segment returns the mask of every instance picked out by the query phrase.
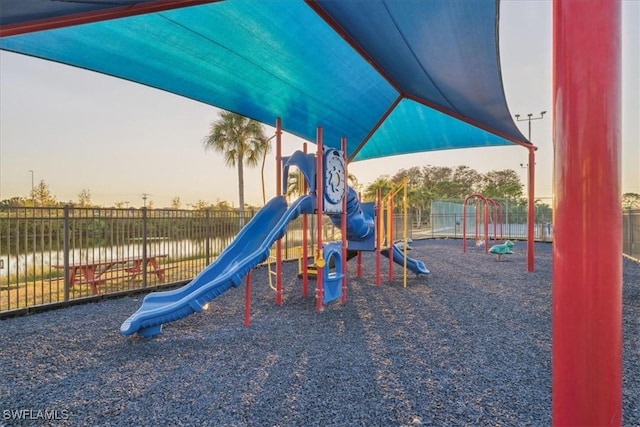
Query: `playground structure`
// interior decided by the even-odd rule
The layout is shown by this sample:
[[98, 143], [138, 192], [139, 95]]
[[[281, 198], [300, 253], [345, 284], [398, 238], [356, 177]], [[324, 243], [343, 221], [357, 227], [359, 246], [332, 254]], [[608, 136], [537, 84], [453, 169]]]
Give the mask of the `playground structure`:
[[[484, 240], [483, 245], [487, 254], [489, 250], [489, 222], [492, 221], [493, 225], [493, 236], [494, 244], [497, 243], [498, 229], [498, 222], [499, 224], [500, 241], [503, 237], [502, 223], [503, 225], [503, 212], [502, 205], [498, 202], [492, 199], [479, 194], [471, 194], [465, 198], [463, 206], [462, 223], [462, 243], [463, 253], [466, 252], [467, 211], [468, 201], [475, 201], [474, 209], [475, 215], [474, 227], [475, 225], [475, 233], [474, 238], [476, 242], [481, 242], [479, 231], [479, 223], [482, 222], [484, 230], [482, 234]], [[482, 210], [482, 216], [480, 216], [480, 210]], [[490, 212], [493, 214], [492, 220]]]
[[[245, 325], [250, 324], [251, 269], [269, 258], [271, 246], [275, 243], [276, 249], [276, 305], [282, 305], [282, 263], [280, 239], [285, 234], [287, 223], [303, 215], [302, 270], [303, 296], [308, 294], [308, 228], [306, 215], [317, 214], [317, 236], [313, 256], [316, 273], [316, 309], [320, 312], [325, 304], [338, 299], [347, 300], [347, 251], [376, 251], [376, 285], [380, 286], [380, 256], [389, 257], [389, 280], [393, 280], [393, 262], [403, 266], [405, 288], [407, 284], [407, 269], [418, 275], [430, 273], [424, 263], [407, 256], [406, 181], [382, 201], [379, 193], [377, 207], [372, 203], [361, 203], [357, 193], [347, 185], [347, 162], [345, 156], [345, 139], [341, 140], [343, 150], [324, 148], [322, 141], [322, 128], [318, 127], [316, 155], [298, 151], [287, 157], [281, 156], [281, 122], [279, 118], [276, 123], [277, 194], [244, 226], [233, 241], [215, 260], [186, 285], [179, 289], [148, 294], [137, 311], [124, 321], [119, 331], [126, 335], [138, 334], [148, 339], [160, 333], [164, 324], [203, 310], [210, 301], [231, 288], [240, 286], [245, 276], [247, 281]], [[393, 242], [393, 198], [400, 190], [404, 190], [404, 243], [402, 252]], [[305, 179], [304, 188], [309, 190], [289, 206], [282, 189], [287, 187], [285, 178], [291, 166], [297, 167]], [[322, 224], [324, 214], [328, 215], [332, 223], [341, 230], [341, 242], [323, 242]], [[383, 218], [386, 214], [386, 235]]]
[[[514, 244], [508, 240], [501, 244], [497, 243], [499, 234], [499, 240], [503, 240], [503, 209], [502, 204], [495, 200], [484, 196], [480, 194], [471, 194], [466, 197], [463, 204], [462, 221], [462, 243], [463, 253], [466, 253], [467, 239], [467, 207], [470, 201], [474, 203], [474, 228], [475, 232], [474, 237], [477, 246], [483, 246], [485, 253], [491, 253], [497, 255], [497, 261], [500, 261], [503, 255], [513, 254], [512, 249]], [[493, 233], [490, 235], [489, 226], [490, 221], [493, 225]], [[493, 246], [489, 247], [490, 236], [493, 237]], [[483, 226], [483, 231], [480, 235], [479, 225], [481, 222]]]
[[[557, 425], [620, 425], [622, 420], [622, 293], [620, 193], [621, 157], [621, 1], [596, 0], [587, 7], [581, 1], [565, 0], [553, 2], [553, 97], [555, 225], [553, 280], [553, 423]], [[462, 106], [456, 109], [407, 88], [426, 88], [421, 82], [434, 77], [411, 49], [413, 39], [417, 46], [435, 38], [422, 26], [407, 21], [424, 18], [418, 9], [401, 4], [405, 19], [374, 19], [378, 26], [360, 25], [370, 33], [364, 35], [349, 23], [363, 23], [360, 7], [338, 14], [322, 6], [350, 7], [349, 2], [305, 2], [291, 6], [292, 12], [307, 5], [325, 22], [325, 27], [301, 18], [315, 15], [299, 13], [294, 21], [277, 6], [265, 16], [263, 28], [272, 29], [274, 35], [294, 35], [296, 43], [312, 55], [304, 58], [321, 73], [336, 69], [352, 81], [351, 75], [335, 65], [350, 64], [342, 57], [336, 62], [315, 53], [325, 46], [310, 46], [327, 27], [336, 30], [342, 36], [330, 38], [333, 43], [345, 41], [352, 49], [374, 67], [395, 90], [394, 96], [382, 97], [364, 77], [370, 98], [346, 93], [353, 86], [359, 95], [366, 93], [357, 85], [331, 85], [340, 90], [317, 90], [302, 100], [303, 90], [288, 98], [296, 100], [298, 109], [274, 103], [271, 112], [265, 106], [263, 90], [227, 90], [242, 98], [242, 103], [223, 98], [221, 91], [193, 84], [174, 86], [175, 81], [205, 82], [228, 88], [236, 81], [221, 82], [222, 73], [213, 78], [194, 72], [197, 68], [168, 66], [168, 59], [183, 59], [167, 54], [168, 44], [159, 49], [151, 72], [118, 73], [112, 60], [111, 46], [122, 46], [118, 54], [143, 57], [130, 41], [141, 42], [145, 36], [161, 40], [149, 24], [147, 32], [121, 31], [117, 42], [105, 43], [105, 38], [92, 33], [94, 22], [112, 19], [112, 27], [127, 24], [126, 16], [148, 14], [154, 20], [153, 12], [202, 3], [193, 1], [148, 2], [139, 7], [104, 5], [114, 10], [50, 10], [60, 2], [47, 2], [42, 13], [5, 14], [17, 18], [0, 28], [0, 36], [8, 40], [2, 47], [50, 58], [149, 84], [152, 78], [157, 87], [263, 119], [277, 109], [306, 115], [297, 129], [314, 122], [312, 101], [324, 93], [333, 98], [321, 106], [333, 105], [335, 117], [342, 119], [380, 99], [389, 99], [390, 107], [381, 109], [374, 127], [360, 125], [349, 158], [356, 156], [393, 112], [420, 103], [503, 137], [528, 149], [528, 187], [529, 209], [527, 253], [527, 271], [534, 271], [533, 210], [536, 147], [499, 125], [497, 115], [487, 119], [468, 109], [464, 99], [454, 92], [470, 95], [478, 91], [483, 106], [476, 111], [488, 112], [478, 84], [475, 91], [467, 89], [465, 73], [435, 73], [440, 76], [460, 76], [459, 84], [433, 85], [441, 91], [446, 87], [457, 89], [446, 93]], [[451, 59], [461, 57], [461, 51], [488, 56], [490, 50], [497, 52], [497, 39], [488, 39], [489, 50], [471, 49], [470, 43], [481, 36], [475, 25], [495, 1], [480, 5], [473, 3], [477, 13], [464, 13], [474, 19], [461, 21], [460, 32], [451, 31], [455, 20], [433, 20], [432, 30], [453, 36], [437, 38], [442, 55], [425, 55], [430, 60], [441, 57], [437, 70], [455, 66], [457, 71], [469, 70], [479, 76], [479, 69]], [[208, 34], [199, 41], [220, 46], [220, 51], [209, 54], [193, 54], [191, 59], [207, 60], [218, 53], [248, 59]], [[249, 87], [270, 77], [268, 73], [260, 73], [260, 79], [246, 79], [247, 73], [236, 73], [221, 56], [227, 75], [239, 78]], [[219, 2], [208, 7], [239, 8], [237, 16], [253, 11], [258, 3]], [[286, 19], [287, 30], [294, 23], [311, 31], [283, 31], [276, 19]], [[373, 16], [386, 18], [393, 10], [388, 6], [370, 9]], [[371, 157], [413, 152], [396, 148], [370, 153]], [[236, 61], [241, 71], [252, 65], [265, 71], [265, 60], [252, 63]], [[71, 32], [49, 30], [81, 23], [75, 39]], [[379, 34], [397, 34], [400, 29], [417, 37], [380, 38]], [[485, 34], [496, 35], [497, 12], [489, 22]], [[12, 2], [7, 11], [22, 7], [37, 8], [33, 2]], [[186, 43], [173, 44], [181, 54], [198, 52], [198, 46], [185, 50]], [[390, 52], [388, 62], [372, 51], [385, 42], [383, 52]], [[424, 79], [407, 82], [419, 74], [409, 73], [414, 62]], [[270, 58], [284, 58], [273, 53], [274, 44], [264, 44]], [[210, 13], [210, 19], [229, 20], [223, 13]], [[414, 53], [406, 56], [412, 63], [402, 61], [401, 51]], [[287, 86], [297, 90], [296, 81], [282, 81]], [[167, 25], [175, 25], [174, 19], [155, 20]], [[398, 77], [388, 69], [407, 69]], [[356, 107], [346, 101], [357, 99], [363, 102]], [[198, 69], [214, 70], [210, 62]], [[194, 10], [198, 22], [202, 22], [200, 10]], [[257, 52], [256, 43], [251, 43], [253, 58]], [[211, 24], [206, 27], [219, 31], [220, 25]], [[282, 73], [272, 73], [273, 78], [282, 80]], [[450, 2], [441, 2], [442, 7], [453, 8]], [[494, 93], [501, 93], [500, 86], [492, 86]], [[300, 63], [301, 59], [292, 54], [287, 56]], [[186, 77], [168, 74], [183, 71]], [[421, 6], [439, 2], [415, 2]], [[299, 40], [307, 33], [314, 38]], [[260, 109], [250, 109], [253, 101]], [[344, 95], [336, 102], [335, 93]], [[414, 129], [418, 123], [407, 120]], [[332, 53], [339, 49], [321, 49]], [[578, 221], [574, 212], [582, 213]], [[277, 2], [261, 2], [269, 6]]]

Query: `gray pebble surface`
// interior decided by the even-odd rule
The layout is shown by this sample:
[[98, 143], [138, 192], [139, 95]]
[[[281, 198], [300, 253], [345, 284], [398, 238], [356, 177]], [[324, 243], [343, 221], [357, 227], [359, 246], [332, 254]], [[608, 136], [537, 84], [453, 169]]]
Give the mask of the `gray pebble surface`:
[[[269, 289], [266, 267], [253, 270], [251, 326], [244, 328], [245, 285], [233, 289], [213, 300], [206, 311], [165, 325], [161, 334], [151, 340], [120, 335], [119, 325], [141, 305], [142, 294], [0, 320], [0, 426], [418, 426], [539, 426], [551, 424], [551, 299], [552, 245], [536, 243], [536, 271], [526, 272], [526, 242], [516, 242], [514, 253], [500, 260], [474, 246], [463, 255], [460, 240], [420, 240], [413, 242], [410, 256], [424, 261], [431, 275], [416, 277], [410, 273], [404, 289], [401, 266], [394, 266], [394, 280], [388, 281], [388, 260], [383, 258], [383, 283], [375, 287], [375, 254], [363, 254], [363, 278], [356, 278], [355, 259], [350, 261], [347, 302], [333, 301], [320, 312], [315, 311], [315, 282], [310, 282], [309, 296], [304, 298], [296, 262], [284, 264], [284, 304], [276, 307], [274, 292]], [[623, 425], [640, 427], [640, 264], [624, 258], [623, 315]], [[15, 419], [11, 411], [20, 411], [30, 419]]]

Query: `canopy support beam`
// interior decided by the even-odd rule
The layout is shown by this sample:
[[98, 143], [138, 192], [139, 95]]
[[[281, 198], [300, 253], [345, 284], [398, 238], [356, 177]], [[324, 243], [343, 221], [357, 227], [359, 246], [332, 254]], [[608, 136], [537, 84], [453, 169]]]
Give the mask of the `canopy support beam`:
[[552, 302], [552, 416], [553, 426], [580, 425], [619, 426], [622, 422], [622, 266], [621, 149], [621, 2], [617, 0], [593, 0], [586, 6], [582, 0], [554, 0], [553, 17], [554, 50], [553, 54], [554, 186], [554, 250]]

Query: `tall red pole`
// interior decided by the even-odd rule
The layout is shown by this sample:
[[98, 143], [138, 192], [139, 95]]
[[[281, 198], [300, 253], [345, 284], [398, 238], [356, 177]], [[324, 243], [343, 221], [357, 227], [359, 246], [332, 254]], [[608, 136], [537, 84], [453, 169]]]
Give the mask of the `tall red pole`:
[[[281, 118], [277, 117], [276, 120], [276, 196], [282, 196], [282, 143], [281, 139], [282, 131]], [[282, 305], [282, 246], [281, 239], [276, 240], [276, 305]]]
[[[362, 251], [358, 251], [357, 258], [356, 257], [357, 263], [357, 268], [356, 277], [361, 279], [362, 275]], [[360, 191], [358, 194], [358, 198], [359, 202], [362, 202], [362, 199]], [[376, 217], [375, 221], [377, 221], [377, 214], [374, 213], [375, 219]]]
[[342, 136], [341, 143], [341, 149], [343, 152], [343, 157], [345, 166], [344, 171], [344, 176], [345, 182], [343, 183], [345, 190], [342, 202], [341, 227], [342, 241], [342, 272], [343, 276], [342, 281], [342, 297], [341, 301], [344, 303], [347, 299], [347, 244], [348, 246], [347, 236], [346, 203], [348, 191], [348, 173], [347, 150], [346, 138]]
[[[308, 230], [308, 218], [307, 214], [302, 214], [302, 228], [303, 232], [302, 241], [302, 264], [301, 262], [302, 270], [302, 284], [303, 298], [308, 296]], [[305, 178], [303, 189], [305, 195], [308, 191], [308, 185]], [[307, 144], [306, 141], [303, 145], [303, 152], [307, 155]]]
[[323, 230], [323, 192], [324, 188], [323, 181], [323, 142], [322, 127], [317, 127], [317, 150], [316, 187], [317, 222], [317, 233], [316, 262], [316, 310], [321, 311], [323, 307], [323, 266], [320, 265], [324, 263], [323, 252], [322, 232]]
[[394, 208], [393, 197], [389, 197], [388, 208], [388, 219], [387, 224], [388, 228], [387, 233], [387, 244], [389, 251], [388, 277], [389, 282], [393, 281], [393, 266], [394, 268], [393, 259], [393, 243], [394, 235], [393, 231], [394, 227]]
[[619, 0], [593, 0], [587, 3], [580, 0], [555, 0], [553, 4], [554, 24], [554, 83], [553, 87], [554, 123], [554, 192], [555, 198], [554, 221], [553, 305], [553, 322], [552, 417], [554, 425], [620, 425], [622, 421], [621, 407], [622, 389], [622, 255], [620, 163], [621, 145], [620, 131], [621, 121], [621, 37], [620, 33], [621, 5]]
[[528, 160], [528, 205], [527, 228], [527, 271], [530, 272], [534, 271], [535, 237], [534, 229], [535, 219], [535, 151], [536, 147], [528, 147], [529, 151]]
[[383, 225], [383, 219], [382, 202], [381, 191], [379, 187], [376, 191], [376, 203], [374, 208], [375, 212], [375, 252], [376, 274], [376, 286], [381, 286], [381, 248]]

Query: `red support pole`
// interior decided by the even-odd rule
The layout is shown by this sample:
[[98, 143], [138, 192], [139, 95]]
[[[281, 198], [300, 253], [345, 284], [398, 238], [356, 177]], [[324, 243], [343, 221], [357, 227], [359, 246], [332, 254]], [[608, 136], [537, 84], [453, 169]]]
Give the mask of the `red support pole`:
[[376, 190], [376, 194], [375, 217], [376, 224], [375, 237], [375, 250], [376, 272], [376, 286], [381, 286], [381, 247], [383, 224], [383, 213], [381, 208], [382, 200], [381, 194], [381, 190], [379, 188]]
[[249, 328], [250, 324], [250, 320], [251, 298], [251, 289], [252, 271], [250, 270], [247, 275], [246, 280], [245, 303], [245, 307], [244, 326]]
[[[302, 269], [302, 287], [303, 297], [308, 297], [308, 256], [309, 258], [308, 249], [308, 218], [307, 214], [302, 214], [302, 230], [303, 234], [302, 239], [302, 261], [301, 265]], [[304, 185], [304, 194], [308, 193], [308, 185], [305, 178]], [[307, 155], [307, 144], [306, 141], [303, 145], [303, 152]]]
[[[281, 119], [278, 117], [276, 120], [276, 192], [277, 196], [282, 196], [282, 143], [281, 139], [282, 131]], [[282, 305], [282, 243], [280, 238], [276, 242], [276, 305]]]
[[[356, 275], [358, 279], [362, 277], [362, 251], [358, 251], [357, 258], [356, 257], [357, 263], [357, 271]], [[358, 199], [361, 203], [362, 200], [361, 193], [358, 193]], [[377, 214], [374, 214], [375, 218], [376, 222], [377, 220]]]
[[316, 189], [317, 219], [317, 243], [315, 261], [316, 259], [316, 311], [322, 311], [323, 305], [323, 268], [320, 264], [324, 262], [323, 253], [322, 230], [323, 232], [323, 186], [323, 152], [322, 127], [317, 127], [317, 150]]
[[535, 201], [534, 197], [535, 191], [534, 185], [535, 181], [535, 147], [529, 147], [528, 187], [528, 215], [527, 224], [528, 228], [527, 235], [527, 271], [530, 272], [534, 271], [535, 237], [534, 231], [535, 215]]
[[394, 207], [393, 198], [390, 196], [388, 204], [388, 213], [389, 217], [387, 223], [389, 228], [387, 231], [387, 236], [389, 252], [389, 256], [388, 279], [390, 282], [393, 281], [393, 240], [394, 236], [393, 232], [394, 220]]
[[552, 307], [553, 317], [552, 419], [554, 425], [622, 425], [622, 243], [620, 166], [621, 146], [621, 36], [620, 32], [621, 4], [619, 0], [593, 0], [586, 4], [580, 0], [555, 0], [553, 4], [554, 24], [554, 160], [554, 247]]
[[342, 272], [343, 276], [342, 281], [342, 303], [346, 302], [347, 298], [347, 244], [348, 246], [347, 237], [346, 203], [348, 191], [348, 164], [346, 155], [347, 151], [346, 139], [344, 136], [341, 140], [341, 148], [343, 152], [343, 156], [345, 165], [344, 172], [345, 173], [344, 178], [345, 179], [344, 186], [345, 190], [342, 202], [341, 227], [342, 241], [342, 257], [343, 261], [342, 266]]

